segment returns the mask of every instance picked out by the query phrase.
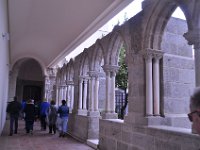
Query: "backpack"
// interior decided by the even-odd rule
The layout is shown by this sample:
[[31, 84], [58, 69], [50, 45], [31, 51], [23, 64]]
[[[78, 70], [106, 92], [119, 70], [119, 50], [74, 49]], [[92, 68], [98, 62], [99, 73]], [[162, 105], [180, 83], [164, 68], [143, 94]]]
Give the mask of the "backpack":
[[49, 108], [49, 114], [50, 116], [55, 115], [57, 115], [57, 109], [55, 107], [51, 106]]

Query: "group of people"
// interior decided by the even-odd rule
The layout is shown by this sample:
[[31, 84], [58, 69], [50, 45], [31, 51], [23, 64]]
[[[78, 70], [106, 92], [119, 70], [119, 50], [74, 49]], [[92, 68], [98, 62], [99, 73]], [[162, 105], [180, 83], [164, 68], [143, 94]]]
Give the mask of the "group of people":
[[69, 112], [69, 108], [66, 103], [66, 100], [62, 100], [62, 105], [57, 108], [55, 104], [55, 101], [52, 100], [50, 103], [45, 100], [39, 105], [39, 111], [38, 109], [34, 104], [34, 100], [30, 99], [21, 103], [17, 101], [17, 97], [14, 97], [14, 101], [10, 102], [9, 103], [7, 107], [7, 112], [9, 113], [10, 117], [10, 134], [8, 135], [12, 136], [13, 134], [17, 134], [18, 126], [18, 119], [20, 115], [20, 113], [22, 113], [25, 121], [25, 125], [26, 133], [34, 134], [33, 133], [33, 128], [34, 122], [38, 116], [39, 114], [39, 118], [41, 123], [41, 130], [46, 130], [48, 124], [49, 128], [49, 133], [52, 134], [56, 134], [56, 132], [57, 128], [58, 128], [60, 132], [59, 137], [63, 137], [66, 136], [67, 130], [67, 125]]

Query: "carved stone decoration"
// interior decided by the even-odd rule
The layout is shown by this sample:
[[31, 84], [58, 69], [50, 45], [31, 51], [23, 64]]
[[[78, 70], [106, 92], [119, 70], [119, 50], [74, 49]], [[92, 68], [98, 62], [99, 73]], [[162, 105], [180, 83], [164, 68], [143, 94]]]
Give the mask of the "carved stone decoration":
[[102, 66], [105, 72], [110, 71], [108, 72], [113, 72], [117, 73], [117, 72], [119, 68], [119, 66], [109, 65], [105, 65], [103, 66]]
[[56, 83], [56, 76], [57, 70], [53, 68], [48, 68], [47, 70], [48, 76], [45, 77], [45, 98], [49, 99], [47, 100], [52, 100], [53, 98], [54, 93], [53, 93], [54, 91], [54, 87]]
[[194, 49], [199, 49], [200, 47], [200, 29], [196, 29], [198, 30], [189, 31], [183, 35], [188, 42], [189, 45], [194, 45]]
[[140, 52], [142, 54], [146, 61], [149, 61], [151, 59], [155, 59], [153, 58], [157, 59], [161, 59], [163, 56], [164, 52], [160, 50], [148, 49], [145, 50]]

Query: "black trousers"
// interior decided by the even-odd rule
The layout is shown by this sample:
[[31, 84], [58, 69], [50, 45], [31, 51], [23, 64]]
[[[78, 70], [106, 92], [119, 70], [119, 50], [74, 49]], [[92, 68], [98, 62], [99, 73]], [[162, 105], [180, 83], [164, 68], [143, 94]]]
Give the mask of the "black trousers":
[[10, 134], [13, 134], [13, 132], [14, 125], [15, 127], [14, 131], [15, 130], [14, 132], [17, 133], [18, 127], [18, 121], [19, 115], [12, 115], [11, 113], [10, 118]]
[[46, 116], [40, 116], [41, 125], [41, 129], [47, 130], [46, 129], [47, 124], [46, 121]]
[[26, 133], [30, 133], [28, 132], [33, 131], [33, 128], [34, 120], [30, 120], [26, 119], [25, 122], [26, 129]]
[[49, 133], [52, 133], [52, 129], [55, 135], [56, 132], [56, 125], [54, 124], [50, 124], [49, 127]]

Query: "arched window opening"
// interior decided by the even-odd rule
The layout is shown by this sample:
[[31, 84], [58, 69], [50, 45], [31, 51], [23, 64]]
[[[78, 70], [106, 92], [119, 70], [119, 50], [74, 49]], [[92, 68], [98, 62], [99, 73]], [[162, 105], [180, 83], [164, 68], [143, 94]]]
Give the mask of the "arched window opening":
[[[163, 118], [168, 119], [167, 125], [168, 124], [172, 125], [170, 126], [179, 127], [189, 128], [192, 126], [188, 120], [186, 115], [189, 110], [189, 99], [191, 91], [195, 85], [194, 55], [193, 51], [192, 46], [188, 45], [188, 41], [182, 35], [188, 31], [187, 24], [184, 17], [183, 12], [181, 12], [180, 8], [177, 8], [168, 22], [163, 35], [162, 40], [161, 48], [164, 53], [162, 61], [162, 78], [161, 83], [163, 86], [163, 90], [161, 90], [162, 94], [161, 106], [161, 114], [165, 117]], [[180, 124], [179, 122], [183, 122]]]
[[116, 74], [115, 87], [116, 87], [115, 96], [116, 104], [115, 111], [118, 115], [119, 120], [120, 119], [124, 119], [124, 115], [126, 115], [128, 111], [128, 106], [127, 108], [128, 100], [128, 95], [127, 91], [128, 81], [128, 71], [127, 66], [125, 60], [126, 53], [125, 52], [125, 47], [122, 45], [120, 49], [119, 59], [118, 63], [119, 67], [118, 73]]

